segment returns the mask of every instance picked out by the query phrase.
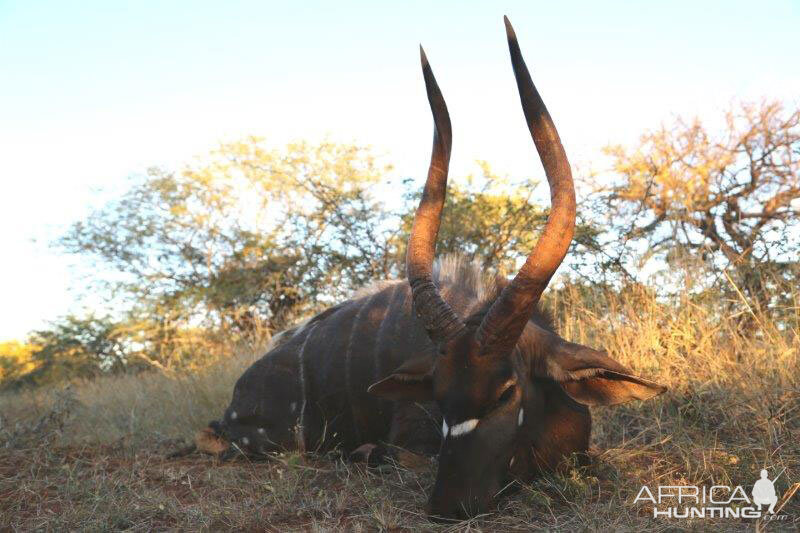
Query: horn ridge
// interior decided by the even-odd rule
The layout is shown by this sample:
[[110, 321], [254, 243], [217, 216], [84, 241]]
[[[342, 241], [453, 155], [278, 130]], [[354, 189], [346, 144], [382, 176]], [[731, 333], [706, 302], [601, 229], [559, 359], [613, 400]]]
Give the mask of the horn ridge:
[[574, 232], [576, 206], [574, 186], [570, 166], [553, 121], [533, 82], [523, 58], [515, 32], [508, 18], [504, 17], [510, 55], [524, 115], [530, 132], [546, 174], [551, 194], [551, 211], [544, 229], [533, 250], [513, 280], [506, 286], [485, 316], [476, 333], [476, 339], [482, 347], [482, 353], [507, 354], [513, 349], [542, 293], [568, 251]]

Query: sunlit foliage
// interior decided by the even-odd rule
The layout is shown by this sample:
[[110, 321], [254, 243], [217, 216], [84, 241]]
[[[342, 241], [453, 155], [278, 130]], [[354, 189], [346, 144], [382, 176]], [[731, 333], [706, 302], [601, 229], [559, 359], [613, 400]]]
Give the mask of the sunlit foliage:
[[0, 342], [0, 382], [8, 382], [13, 381], [30, 372], [36, 368], [37, 364], [32, 357], [33, 353], [37, 351], [39, 347], [29, 343], [15, 341]]
[[606, 264], [626, 267], [629, 274], [636, 271], [650, 273], [659, 268], [669, 280], [663, 287], [677, 287], [674, 275], [677, 271], [681, 282], [697, 283], [699, 288], [718, 290], [737, 298], [740, 291], [754, 306], [774, 306], [790, 295], [786, 290], [797, 276], [800, 226], [800, 110], [772, 102], [737, 106], [724, 116], [724, 127], [711, 128], [697, 119], [689, 121], [681, 119], [644, 134], [634, 147], [611, 146], [606, 150], [612, 161], [612, 172], [601, 176], [609, 185], [600, 186], [598, 197], [607, 220], [601, 246], [609, 258]]
[[[73, 226], [55, 245], [62, 250], [96, 262], [91, 288], [108, 302], [106, 318], [67, 316], [32, 334], [25, 344], [6, 343], [0, 352], [0, 383], [35, 384], [153, 367], [164, 373], [201, 367], [239, 352], [258, 353], [273, 333], [341, 299], [370, 281], [403, 276], [406, 242], [420, 192], [420, 179], [399, 179], [365, 147], [324, 142], [316, 145], [300, 142], [277, 148], [252, 137], [221, 145], [211, 153], [179, 170], [156, 168], [133, 178], [121, 195]], [[723, 127], [711, 128], [697, 120], [680, 120], [644, 134], [634, 147], [609, 147], [610, 171], [594, 177], [594, 191], [581, 190], [575, 241], [560, 279], [561, 290], [579, 291], [589, 301], [610, 290], [623, 295], [645, 292], [669, 309], [698, 305], [720, 324], [737, 324], [739, 334], [763, 338], [768, 330], [763, 317], [771, 316], [775, 327], [791, 330], [800, 324], [795, 290], [800, 246], [800, 111], [773, 103], [738, 106], [724, 117]], [[511, 275], [533, 247], [549, 211], [530, 199], [537, 184], [497, 174], [483, 161], [474, 175], [451, 177], [436, 253], [460, 253], [492, 270]], [[560, 290], [550, 292], [557, 303]]]
[[[398, 185], [390, 181], [390, 167], [380, 164], [367, 148], [331, 143], [312, 145], [300, 141], [276, 150], [257, 137], [221, 145], [205, 158], [177, 172], [156, 168], [132, 180], [130, 188], [115, 200], [76, 224], [57, 244], [61, 249], [96, 261], [98, 276], [90, 280], [100, 294], [106, 294], [119, 316], [114, 333], [122, 340], [123, 360], [165, 370], [202, 365], [243, 345], [256, 350], [276, 331], [349, 295], [353, 290], [372, 281], [403, 276], [406, 241], [419, 187], [410, 178]], [[440, 253], [463, 252], [489, 267], [511, 271], [519, 257], [526, 256], [548, 212], [529, 201], [533, 183], [512, 183], [509, 178], [494, 174], [487, 163], [481, 163], [479, 175], [452, 179], [439, 247]]]

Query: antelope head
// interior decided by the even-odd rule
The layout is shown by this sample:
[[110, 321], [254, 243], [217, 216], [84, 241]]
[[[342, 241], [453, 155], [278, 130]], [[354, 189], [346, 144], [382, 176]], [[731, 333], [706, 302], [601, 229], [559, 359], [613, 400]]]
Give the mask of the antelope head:
[[552, 209], [538, 243], [512, 281], [508, 282], [490, 307], [469, 317], [460, 317], [442, 297], [433, 279], [433, 256], [445, 197], [452, 138], [448, 109], [423, 50], [421, 54], [422, 69], [434, 122], [433, 150], [427, 180], [409, 238], [407, 256], [407, 276], [412, 289], [414, 309], [439, 352], [433, 357], [424, 356], [402, 365], [393, 374], [370, 387], [370, 392], [386, 398], [436, 402], [443, 416], [442, 440], [436, 481], [428, 505], [432, 515], [451, 518], [462, 518], [485, 510], [506, 482], [512, 457], [525, 436], [537, 432], [537, 418], [547, 415], [548, 407], [540, 390], [543, 381], [558, 384], [569, 397], [584, 405], [610, 405], [634, 399], [647, 399], [665, 390], [661, 385], [631, 375], [627, 369], [600, 351], [569, 342], [529, 320], [548, 283], [568, 251], [574, 233], [576, 204], [571, 168], [556, 129], [525, 65], [514, 30], [506, 17], [505, 21], [509, 50], [524, 114], [550, 186]]

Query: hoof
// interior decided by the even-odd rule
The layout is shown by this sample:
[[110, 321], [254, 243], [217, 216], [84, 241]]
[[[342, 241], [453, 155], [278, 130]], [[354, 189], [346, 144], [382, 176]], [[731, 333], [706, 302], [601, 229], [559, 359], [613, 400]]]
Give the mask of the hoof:
[[213, 455], [220, 455], [229, 450], [230, 444], [224, 439], [216, 434], [209, 426], [195, 433], [195, 444], [197, 451]]
[[386, 457], [387, 451], [384, 446], [368, 443], [360, 446], [351, 452], [349, 456], [350, 460], [354, 462], [366, 464], [369, 467], [378, 467], [386, 463]]

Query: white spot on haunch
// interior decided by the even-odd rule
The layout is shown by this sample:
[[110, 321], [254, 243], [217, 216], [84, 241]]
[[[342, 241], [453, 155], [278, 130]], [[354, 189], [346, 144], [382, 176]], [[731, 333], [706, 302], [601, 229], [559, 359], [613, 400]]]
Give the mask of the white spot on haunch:
[[265, 434], [265, 429], [263, 428], [258, 428], [258, 430], [257, 430], [259, 434]]
[[238, 415], [237, 415], [236, 411], [232, 411], [230, 415], [231, 420], [236, 420]]
[[241, 440], [242, 444], [245, 446], [249, 445], [249, 439], [247, 437], [243, 437]]
[[524, 418], [524, 409], [522, 408], [521, 407], [519, 412], [518, 419], [518, 426], [520, 426], [523, 424]]
[[443, 420], [442, 425], [442, 431], [443, 437], [447, 437], [449, 432], [449, 428], [445, 420]]
[[479, 420], [477, 419], [470, 419], [455, 425], [450, 428], [450, 437], [456, 437], [467, 434], [471, 432], [478, 426]]

